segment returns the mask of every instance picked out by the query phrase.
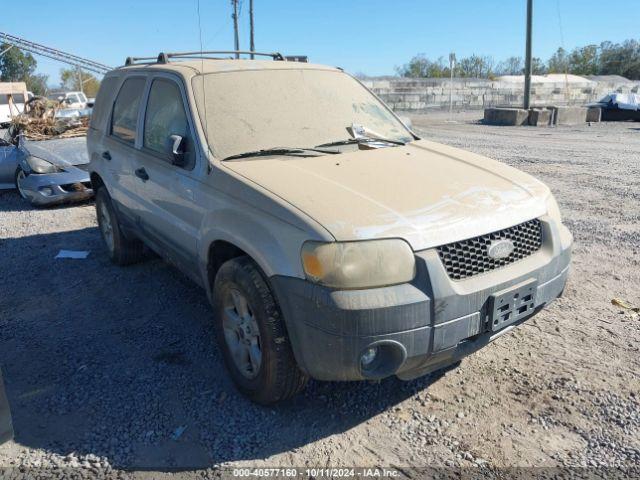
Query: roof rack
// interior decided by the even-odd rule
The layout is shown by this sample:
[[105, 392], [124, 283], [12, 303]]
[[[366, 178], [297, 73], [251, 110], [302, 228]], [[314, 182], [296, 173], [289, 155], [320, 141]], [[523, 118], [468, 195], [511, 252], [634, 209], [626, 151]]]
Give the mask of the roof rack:
[[191, 58], [214, 59], [223, 59], [219, 57], [209, 57], [209, 55], [242, 55], [265, 56], [273, 58], [276, 61], [288, 61], [280, 52], [269, 53], [235, 50], [229, 50], [225, 51], [204, 51], [182, 52], [177, 52], [167, 53], [163, 52], [159, 53], [157, 57], [126, 57], [125, 66], [137, 64], [151, 64], [156, 63], [163, 64], [170, 63], [170, 58]]
[[127, 57], [125, 61], [125, 66], [129, 66], [135, 64], [149, 64], [156, 63], [157, 57]]

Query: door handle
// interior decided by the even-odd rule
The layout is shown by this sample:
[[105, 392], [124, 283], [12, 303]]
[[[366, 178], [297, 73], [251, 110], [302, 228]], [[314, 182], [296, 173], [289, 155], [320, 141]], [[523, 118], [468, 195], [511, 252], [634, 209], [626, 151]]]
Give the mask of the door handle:
[[103, 159], [110, 161], [112, 158], [109, 152], [110, 151], [104, 151], [101, 156], [102, 156]]
[[149, 176], [144, 167], [140, 168], [139, 168], [134, 171], [135, 175], [143, 181], [147, 181], [149, 178]]

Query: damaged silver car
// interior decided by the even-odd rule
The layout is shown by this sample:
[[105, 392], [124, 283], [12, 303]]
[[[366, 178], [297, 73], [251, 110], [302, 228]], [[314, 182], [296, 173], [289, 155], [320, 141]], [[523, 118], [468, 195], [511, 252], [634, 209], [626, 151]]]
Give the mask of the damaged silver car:
[[0, 142], [0, 188], [17, 188], [20, 195], [36, 206], [49, 206], [74, 201], [81, 201], [91, 198], [93, 194], [87, 169], [89, 161], [86, 149], [86, 137], [59, 138], [53, 137], [40, 140], [19, 131], [16, 127], [12, 126], [4, 134]]

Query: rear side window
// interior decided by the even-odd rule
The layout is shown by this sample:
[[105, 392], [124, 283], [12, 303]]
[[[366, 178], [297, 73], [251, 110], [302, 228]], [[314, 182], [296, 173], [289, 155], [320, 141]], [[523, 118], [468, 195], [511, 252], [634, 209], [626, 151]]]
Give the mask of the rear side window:
[[128, 78], [123, 84], [115, 100], [111, 122], [111, 134], [116, 137], [128, 143], [134, 144], [135, 140], [138, 114], [141, 98], [145, 84], [145, 78]]
[[[189, 126], [180, 89], [175, 82], [164, 79], [155, 79], [152, 84], [149, 95], [145, 118], [143, 147], [163, 155], [171, 155], [173, 143], [171, 136], [178, 135], [184, 139], [187, 158], [192, 150], [189, 132]], [[188, 158], [187, 166], [191, 163]]]
[[107, 118], [109, 114], [109, 107], [112, 103], [119, 78], [114, 76], [104, 78], [100, 85], [100, 88], [96, 97], [92, 112], [91, 121], [91, 127], [95, 129], [103, 130], [107, 122]]

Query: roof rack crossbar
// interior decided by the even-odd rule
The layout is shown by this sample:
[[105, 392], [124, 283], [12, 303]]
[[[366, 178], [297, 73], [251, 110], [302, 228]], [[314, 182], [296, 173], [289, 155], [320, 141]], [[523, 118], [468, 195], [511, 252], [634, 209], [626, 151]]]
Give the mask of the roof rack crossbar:
[[167, 60], [171, 58], [176, 58], [188, 56], [188, 57], [199, 56], [204, 57], [205, 55], [224, 54], [234, 55], [239, 54], [259, 56], [266, 56], [278, 61], [286, 61], [286, 58], [281, 53], [277, 52], [270, 53], [258, 52], [235, 50], [226, 50], [224, 51], [201, 51], [183, 52], [161, 53], [158, 57], [159, 61], [161, 56], [164, 56]]
[[132, 65], [136, 63], [154, 63], [151, 61], [156, 61], [158, 57], [127, 57], [125, 63], [126, 66]]

